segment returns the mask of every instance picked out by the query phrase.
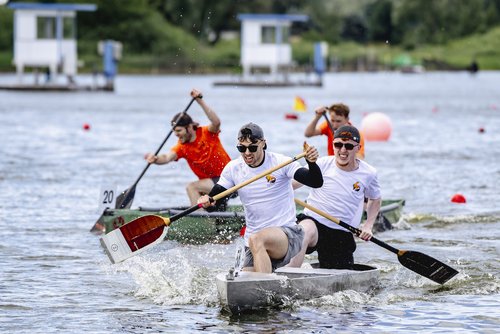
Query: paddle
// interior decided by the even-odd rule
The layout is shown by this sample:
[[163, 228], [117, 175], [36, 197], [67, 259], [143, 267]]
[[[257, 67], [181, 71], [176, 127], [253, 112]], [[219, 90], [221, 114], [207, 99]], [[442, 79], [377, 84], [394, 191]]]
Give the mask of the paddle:
[[[399, 250], [389, 245], [382, 241], [373, 237], [369, 240], [376, 244], [396, 254], [400, 263], [407, 268], [440, 284], [443, 284], [456, 275], [458, 271], [443, 263], [425, 254], [415, 251]], [[328, 214], [296, 198], [295, 202], [300, 205], [347, 229], [358, 237], [362, 231], [344, 222], [339, 220]]]
[[[123, 209], [124, 208], [130, 208], [134, 198], [135, 194], [136, 187], [138, 183], [141, 179], [151, 164], [152, 163], [148, 163], [134, 183], [131, 187], [125, 190], [117, 197], [116, 202], [115, 208]], [[176, 124], [179, 120], [187, 111], [195, 100], [197, 98], [193, 97], [185, 109], [174, 121], [174, 125], [168, 134], [154, 154], [156, 156], [160, 151], [173, 132]]]
[[[201, 208], [202, 204], [198, 204], [168, 218], [153, 215], [149, 215], [138, 218], [108, 233], [101, 238], [101, 243], [112, 263], [118, 263], [143, 251], [163, 241], [167, 233], [169, 224]], [[248, 180], [241, 183], [214, 196], [212, 200], [216, 201], [227, 196], [241, 188], [259, 179], [264, 177], [285, 166], [305, 156], [305, 151], [289, 160], [284, 162], [261, 173]]]
[[332, 133], [332, 137], [333, 137], [335, 132], [332, 125], [330, 121], [326, 115], [326, 112], [325, 112], [322, 114], [326, 121]]

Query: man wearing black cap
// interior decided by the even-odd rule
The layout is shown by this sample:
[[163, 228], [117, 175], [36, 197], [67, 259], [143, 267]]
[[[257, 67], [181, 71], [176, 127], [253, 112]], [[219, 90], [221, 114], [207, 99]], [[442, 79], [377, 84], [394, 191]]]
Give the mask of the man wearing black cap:
[[224, 149], [220, 141], [219, 136], [221, 122], [216, 113], [203, 101], [201, 91], [193, 89], [190, 94], [196, 99], [197, 103], [201, 106], [210, 122], [209, 126], [204, 126], [200, 127], [198, 123], [194, 122], [189, 115], [180, 113], [175, 115], [171, 123], [174, 133], [179, 139], [178, 143], [172, 147], [168, 153], [156, 156], [151, 153], [146, 153], [145, 158], [149, 163], [163, 165], [182, 158], [187, 160], [189, 166], [199, 179], [188, 184], [186, 190], [192, 206], [195, 205], [200, 195], [208, 193], [217, 181], [225, 165], [230, 161], [230, 157]]
[[[296, 213], [292, 183], [293, 179], [314, 188], [321, 187], [323, 181], [321, 173], [316, 162], [319, 152], [311, 146], [306, 149], [306, 160], [309, 168], [304, 168], [296, 161], [281, 168], [269, 175], [239, 189], [238, 193], [245, 210], [246, 227], [245, 236], [245, 253], [244, 270], [270, 273], [277, 268], [285, 265], [300, 251], [304, 234], [301, 225], [296, 224]], [[209, 196], [214, 196], [228, 189], [291, 159], [283, 155], [267, 151], [267, 144], [261, 127], [253, 123], [248, 123], [241, 128], [238, 134], [238, 141], [237, 148], [241, 155], [238, 159], [232, 160], [224, 169], [218, 182], [210, 192], [208, 196], [203, 196], [197, 201], [207, 208], [211, 205]]]
[[[346, 223], [358, 228], [361, 223], [365, 196], [367, 200], [367, 218], [361, 229], [360, 238], [367, 241], [372, 237], [372, 228], [380, 209], [381, 201], [381, 194], [376, 169], [364, 161], [355, 157], [360, 148], [360, 133], [355, 127], [347, 125], [339, 128], [335, 131], [333, 143], [335, 150], [335, 156], [326, 156], [318, 159], [317, 163], [323, 175], [324, 182], [322, 187], [317, 189], [311, 189], [306, 203], [333, 216]], [[290, 266], [300, 267], [305, 254], [317, 250], [319, 263], [321, 268], [352, 269], [354, 261], [353, 256], [356, 246], [352, 233], [331, 221], [306, 208], [298, 218], [305, 231], [305, 235], [301, 252], [290, 261]], [[294, 183], [294, 189], [302, 185]]]

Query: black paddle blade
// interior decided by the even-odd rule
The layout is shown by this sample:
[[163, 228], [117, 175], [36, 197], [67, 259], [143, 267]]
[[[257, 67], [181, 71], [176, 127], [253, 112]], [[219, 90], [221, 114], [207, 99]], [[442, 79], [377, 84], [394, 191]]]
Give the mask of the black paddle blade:
[[135, 190], [136, 190], [135, 186], [132, 187], [124, 191], [117, 197], [116, 202], [115, 208], [120, 209], [129, 209], [131, 206], [135, 196]]
[[414, 251], [401, 251], [398, 255], [398, 259], [401, 264], [407, 268], [421, 275], [430, 279], [439, 284], [443, 284], [456, 275], [458, 271], [432, 257], [422, 253]]

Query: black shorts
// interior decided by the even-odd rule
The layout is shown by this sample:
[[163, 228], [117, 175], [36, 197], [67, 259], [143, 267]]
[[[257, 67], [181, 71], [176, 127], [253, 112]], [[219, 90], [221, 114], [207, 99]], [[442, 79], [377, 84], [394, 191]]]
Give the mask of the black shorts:
[[356, 249], [356, 245], [353, 234], [351, 232], [330, 228], [320, 223], [315, 219], [304, 214], [300, 214], [296, 217], [298, 222], [305, 219], [311, 219], [315, 224], [318, 231], [318, 241], [316, 245], [307, 249], [306, 254], [309, 254], [317, 250], [319, 263], [321, 268], [334, 269], [352, 269], [354, 263], [353, 254]]

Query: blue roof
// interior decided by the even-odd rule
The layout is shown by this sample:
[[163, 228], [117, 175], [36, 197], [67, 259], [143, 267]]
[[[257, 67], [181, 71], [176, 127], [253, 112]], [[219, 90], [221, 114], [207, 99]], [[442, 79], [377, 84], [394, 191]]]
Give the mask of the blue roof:
[[69, 11], [95, 11], [98, 7], [94, 4], [78, 4], [56, 3], [26, 3], [19, 2], [15, 3], [10, 3], [6, 6], [15, 10], [48, 10]]
[[307, 15], [294, 14], [238, 14], [237, 17], [240, 21], [247, 20], [255, 20], [259, 21], [268, 20], [293, 21], [305, 22], [309, 19]]

